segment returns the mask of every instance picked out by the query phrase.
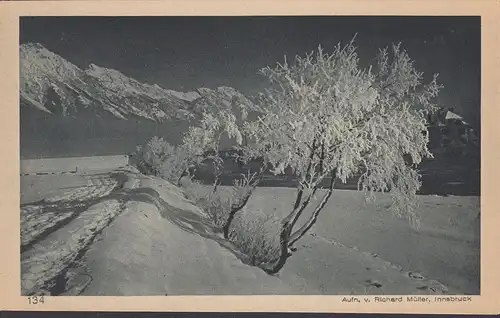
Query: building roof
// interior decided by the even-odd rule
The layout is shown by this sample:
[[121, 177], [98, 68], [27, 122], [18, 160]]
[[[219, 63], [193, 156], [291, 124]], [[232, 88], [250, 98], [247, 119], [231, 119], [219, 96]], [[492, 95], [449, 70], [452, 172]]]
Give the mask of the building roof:
[[460, 116], [450, 111], [447, 111], [445, 119], [447, 120], [450, 119], [455, 119], [462, 120], [464, 119]]
[[469, 126], [471, 126], [468, 123], [463, 120], [463, 117], [459, 116], [459, 115], [452, 112], [451, 111], [447, 111], [446, 115], [445, 120], [454, 119], [454, 120], [458, 120], [462, 121], [462, 124]]

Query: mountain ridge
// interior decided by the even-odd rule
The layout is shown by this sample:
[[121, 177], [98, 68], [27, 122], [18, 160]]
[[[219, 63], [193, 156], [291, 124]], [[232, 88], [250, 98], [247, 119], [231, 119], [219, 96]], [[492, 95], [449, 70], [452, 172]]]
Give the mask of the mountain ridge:
[[253, 101], [234, 88], [223, 85], [214, 89], [203, 87], [190, 92], [181, 92], [164, 88], [157, 84], [146, 84], [127, 76], [118, 70], [107, 68], [91, 63], [86, 69], [82, 69], [38, 43], [28, 43], [20, 45], [20, 101], [21, 133], [20, 138], [21, 158], [28, 159], [47, 157], [86, 156], [110, 154], [121, 154], [134, 151], [135, 147], [153, 136], [161, 136], [173, 144], [179, 143], [183, 134], [193, 122], [197, 121], [205, 111], [216, 112], [224, 109], [238, 111], [241, 121], [253, 112], [258, 112], [259, 108]]
[[127, 76], [118, 70], [102, 67], [92, 63], [85, 69], [80, 68], [38, 43], [29, 43], [20, 45], [20, 98], [24, 101], [24, 105], [30, 105], [39, 110], [52, 114], [59, 114], [63, 116], [76, 116], [81, 111], [88, 111], [100, 113], [107, 112], [120, 119], [129, 119], [132, 115], [159, 122], [171, 119], [190, 120], [195, 118], [202, 110], [224, 106], [228, 108], [236, 104], [242, 109], [258, 110], [252, 101], [232, 87], [222, 86], [215, 89], [202, 88], [189, 92], [180, 92], [164, 88], [157, 84], [149, 85]]

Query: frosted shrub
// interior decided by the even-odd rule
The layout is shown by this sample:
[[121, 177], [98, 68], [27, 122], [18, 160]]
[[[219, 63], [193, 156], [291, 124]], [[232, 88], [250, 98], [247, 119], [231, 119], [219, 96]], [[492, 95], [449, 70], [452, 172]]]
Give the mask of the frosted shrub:
[[220, 188], [215, 191], [209, 187], [203, 185], [196, 181], [186, 182], [184, 186], [185, 193], [188, 199], [192, 201], [206, 213], [213, 225], [221, 230], [228, 217], [231, 204], [231, 198], [226, 195]]
[[211, 192], [208, 197], [208, 203], [205, 209], [212, 221], [218, 228], [222, 228], [228, 218], [230, 212], [231, 206], [231, 198], [225, 198], [221, 195], [220, 190], [216, 192]]
[[247, 175], [240, 179], [234, 181], [233, 187], [227, 188], [222, 188], [218, 187], [215, 189], [202, 185], [199, 181], [190, 179], [183, 182], [183, 187], [186, 197], [192, 201], [207, 214], [215, 226], [228, 232], [236, 211], [239, 211], [247, 202], [255, 186], [251, 184], [253, 175]]
[[209, 191], [206, 186], [205, 186], [198, 181], [191, 178], [187, 178], [182, 180], [181, 186], [184, 191], [183, 191], [185, 196], [194, 203], [196, 203], [206, 199], [209, 192]]
[[188, 170], [194, 160], [193, 155], [189, 154], [185, 149], [171, 145], [161, 138], [155, 136], [149, 140], [145, 145], [137, 147], [136, 151], [133, 155], [133, 162], [141, 173], [158, 176], [175, 184], [178, 184], [180, 179]]
[[[269, 78], [271, 85], [262, 99], [263, 114], [255, 121], [246, 123], [244, 130], [252, 144], [247, 150], [252, 156], [264, 158], [272, 166], [274, 174], [284, 174], [286, 169], [291, 169], [298, 178], [297, 187], [297, 196], [289, 214], [281, 221], [279, 260], [261, 265], [264, 270], [271, 273], [279, 271], [291, 253], [293, 244], [309, 230], [330, 198], [337, 178], [342, 182], [360, 173], [359, 188], [367, 194], [367, 198], [374, 198], [374, 192], [389, 192], [393, 200], [391, 209], [397, 216], [407, 216], [414, 227], [418, 227], [416, 191], [420, 188], [420, 179], [415, 167], [426, 157], [432, 156], [427, 148], [428, 139], [424, 112], [435, 109], [433, 102], [441, 87], [437, 82], [437, 74], [427, 84], [423, 84], [423, 73], [416, 71], [408, 54], [397, 45], [393, 45], [392, 50], [383, 49], [379, 52], [376, 65], [365, 68], [360, 66], [356, 48], [352, 41], [346, 46], [337, 45], [332, 54], [326, 54], [322, 48], [303, 57], [297, 56], [291, 65], [286, 62], [262, 69], [260, 73]], [[330, 180], [328, 189], [302, 227], [295, 228], [297, 221], [316, 194], [317, 190], [325, 179]]]
[[280, 246], [278, 238], [279, 224], [279, 219], [267, 214], [261, 213], [247, 213], [240, 215], [234, 220], [233, 225], [230, 231], [229, 238], [238, 248], [241, 251], [250, 257], [251, 265], [257, 265], [275, 260], [279, 255]]

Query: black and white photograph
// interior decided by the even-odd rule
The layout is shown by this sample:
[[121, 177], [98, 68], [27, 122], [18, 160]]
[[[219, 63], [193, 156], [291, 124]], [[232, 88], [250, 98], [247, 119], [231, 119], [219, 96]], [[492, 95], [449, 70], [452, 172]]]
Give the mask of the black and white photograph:
[[481, 17], [477, 16], [25, 16], [19, 18], [20, 233], [21, 296], [174, 296], [209, 295], [343, 295], [342, 302], [356, 301], [352, 296], [377, 295], [381, 302], [390, 302], [399, 295], [444, 297], [481, 294], [481, 207], [480, 203], [481, 129]]

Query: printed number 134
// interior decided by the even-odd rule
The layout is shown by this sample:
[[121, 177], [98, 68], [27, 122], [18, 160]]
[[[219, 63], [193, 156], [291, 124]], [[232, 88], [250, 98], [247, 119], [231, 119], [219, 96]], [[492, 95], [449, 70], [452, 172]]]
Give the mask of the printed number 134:
[[44, 302], [44, 297], [42, 296], [32, 296], [28, 297], [28, 302], [30, 305], [43, 304]]

